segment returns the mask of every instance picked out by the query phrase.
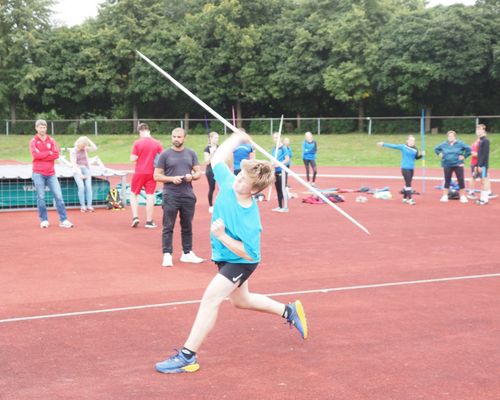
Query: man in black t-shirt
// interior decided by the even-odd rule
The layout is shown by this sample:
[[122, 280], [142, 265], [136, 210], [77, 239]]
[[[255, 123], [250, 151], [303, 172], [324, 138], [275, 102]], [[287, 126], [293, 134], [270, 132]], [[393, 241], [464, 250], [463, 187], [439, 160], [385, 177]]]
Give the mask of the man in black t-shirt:
[[192, 251], [192, 222], [195, 210], [196, 199], [191, 182], [201, 177], [201, 170], [196, 153], [192, 150], [184, 146], [186, 134], [183, 128], [175, 128], [172, 132], [172, 147], [162, 152], [155, 167], [154, 177], [156, 181], [164, 183], [163, 194], [163, 222], [162, 243], [163, 257], [162, 266], [167, 267], [173, 266], [172, 257], [173, 230], [178, 213], [180, 218], [183, 253], [180, 258], [181, 262], [200, 263], [204, 261]]

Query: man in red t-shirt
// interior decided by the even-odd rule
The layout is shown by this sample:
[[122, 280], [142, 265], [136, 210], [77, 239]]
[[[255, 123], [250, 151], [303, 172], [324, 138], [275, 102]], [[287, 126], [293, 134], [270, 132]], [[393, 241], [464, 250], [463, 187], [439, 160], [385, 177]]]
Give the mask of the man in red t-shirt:
[[37, 134], [30, 140], [30, 151], [32, 155], [32, 178], [37, 194], [37, 205], [40, 221], [40, 228], [49, 228], [47, 208], [45, 198], [45, 188], [48, 187], [52, 193], [56, 209], [59, 215], [60, 222], [59, 226], [63, 228], [72, 228], [73, 224], [68, 219], [60, 185], [55, 173], [54, 161], [59, 158], [59, 149], [55, 140], [47, 134], [47, 124], [45, 120], [36, 120], [35, 127]]
[[480, 140], [479, 134], [477, 129], [476, 131], [476, 138], [475, 142], [471, 146], [471, 162], [470, 160], [471, 177], [469, 185], [469, 194], [466, 196], [470, 199], [476, 199], [475, 192], [475, 180], [478, 178], [476, 169], [478, 160], [478, 152]]
[[138, 127], [140, 138], [134, 142], [130, 158], [131, 161], [135, 162], [135, 171], [132, 178], [131, 187], [130, 205], [132, 210], [133, 218], [131, 226], [135, 228], [139, 225], [138, 210], [138, 195], [144, 187], [146, 194], [146, 228], [156, 228], [157, 226], [153, 220], [153, 214], [154, 210], [156, 182], [153, 177], [156, 159], [163, 150], [161, 143], [152, 137], [148, 125], [142, 122]]

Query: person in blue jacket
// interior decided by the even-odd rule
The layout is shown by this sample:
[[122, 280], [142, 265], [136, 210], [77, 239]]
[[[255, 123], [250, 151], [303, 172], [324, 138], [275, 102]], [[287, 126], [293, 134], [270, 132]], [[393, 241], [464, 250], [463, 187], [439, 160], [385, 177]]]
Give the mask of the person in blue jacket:
[[471, 148], [460, 140], [457, 140], [455, 131], [451, 130], [447, 132], [447, 141], [444, 142], [435, 147], [435, 153], [441, 158], [441, 165], [444, 171], [444, 181], [445, 179], [443, 194], [440, 200], [442, 202], [448, 202], [448, 194], [452, 175], [454, 172], [459, 185], [460, 201], [462, 203], [468, 203], [467, 197], [464, 194], [465, 183], [464, 180], [464, 160], [471, 155]]
[[[288, 212], [288, 194], [285, 185], [284, 172], [280, 166], [276, 165], [275, 168], [275, 185], [277, 193], [278, 201], [278, 207], [271, 210], [277, 212], [283, 213]], [[277, 142], [277, 146], [274, 146], [271, 151], [272, 155], [286, 166], [288, 166], [289, 160], [289, 152], [285, 145], [281, 141], [279, 133], [273, 133], [273, 140]]]
[[317, 173], [316, 159], [318, 147], [316, 141], [314, 140], [311, 132], [305, 132], [305, 139], [302, 145], [302, 156], [303, 160], [306, 170], [306, 174], [307, 182], [310, 182], [310, 165], [313, 171], [312, 182], [312, 186], [315, 186], [315, 181]]
[[415, 138], [413, 135], [409, 135], [405, 144], [393, 144], [381, 142], [376, 143], [380, 147], [385, 147], [398, 150], [402, 152], [401, 170], [405, 183], [405, 187], [403, 193], [403, 202], [414, 206], [416, 203], [412, 196], [412, 182], [415, 166], [415, 160], [420, 159], [424, 153], [420, 154], [415, 144]]

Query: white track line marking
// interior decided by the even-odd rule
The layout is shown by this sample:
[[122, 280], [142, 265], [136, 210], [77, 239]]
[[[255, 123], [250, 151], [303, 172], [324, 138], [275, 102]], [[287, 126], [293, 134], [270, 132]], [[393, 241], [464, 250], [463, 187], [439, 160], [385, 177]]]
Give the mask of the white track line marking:
[[[318, 174], [317, 177], [334, 178], [360, 179], [372, 179], [401, 180], [403, 176], [383, 175], [368, 175], [346, 174]], [[427, 176], [424, 180], [444, 181], [444, 177], [437, 177]], [[414, 176], [412, 180], [423, 180], [424, 178], [420, 176]], [[500, 182], [500, 179], [490, 179], [490, 182]], [[472, 179], [470, 178], [465, 178], [466, 182]], [[300, 176], [305, 176], [305, 174], [297, 174]]]
[[[489, 278], [495, 278], [500, 277], [500, 273], [464, 276], [440, 278], [421, 280], [405, 281], [374, 284], [361, 285], [341, 287], [285, 292], [273, 293], [267, 294], [267, 296], [274, 297], [302, 294], [323, 293], [342, 291], [356, 290], [410, 285], [445, 282], [463, 280], [467, 280]], [[155, 304], [106, 309], [64, 313], [12, 318], [0, 320], [0, 323], [8, 323], [33, 320], [57, 318], [108, 313], [155, 308], [169, 307], [182, 305], [199, 304], [202, 300], [190, 300], [183, 301]]]

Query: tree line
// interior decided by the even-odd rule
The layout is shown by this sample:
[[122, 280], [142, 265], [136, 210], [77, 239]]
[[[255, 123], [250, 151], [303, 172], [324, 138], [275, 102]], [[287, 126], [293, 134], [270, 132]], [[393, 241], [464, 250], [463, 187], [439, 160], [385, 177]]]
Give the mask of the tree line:
[[134, 53], [138, 49], [220, 112], [229, 116], [234, 105], [238, 117], [276, 116], [281, 114], [301, 116], [359, 116], [361, 122], [364, 115], [417, 115], [422, 107], [436, 115], [498, 114], [500, 95], [500, 0], [478, 0], [475, 6], [454, 5], [426, 8], [423, 0], [108, 0], [100, 7], [98, 16], [74, 27], [60, 27], [51, 22], [51, 0], [2, 0], [0, 17], [0, 115], [11, 120], [43, 115], [49, 118], [177, 118], [186, 114], [202, 118], [206, 114]]

